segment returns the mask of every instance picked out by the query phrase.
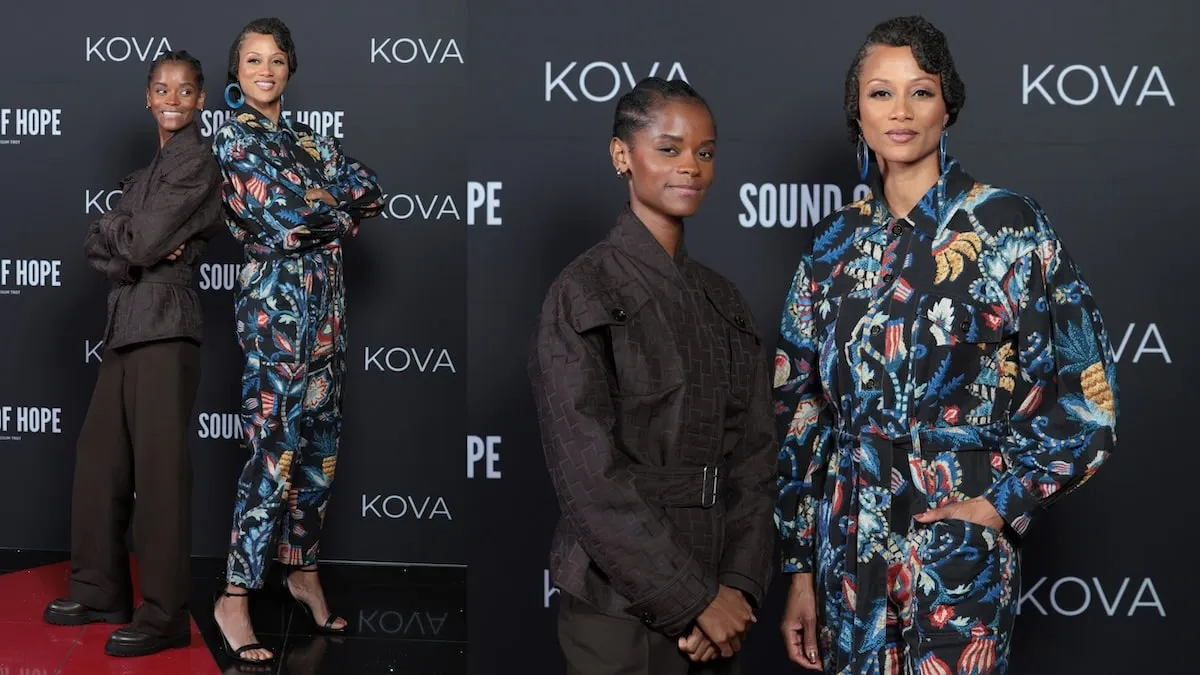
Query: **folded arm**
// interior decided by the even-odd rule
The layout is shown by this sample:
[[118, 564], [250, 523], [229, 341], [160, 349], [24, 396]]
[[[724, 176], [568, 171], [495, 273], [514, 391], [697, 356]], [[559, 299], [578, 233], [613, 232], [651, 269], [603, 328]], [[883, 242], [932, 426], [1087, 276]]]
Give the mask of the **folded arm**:
[[355, 225], [350, 213], [318, 201], [309, 201], [305, 197], [307, 191], [293, 170], [273, 165], [253, 134], [238, 125], [225, 125], [218, 133], [212, 146], [224, 177], [222, 196], [238, 227], [258, 242], [281, 253], [301, 252], [322, 246], [345, 235]]
[[355, 220], [377, 216], [383, 205], [383, 197], [375, 172], [362, 163], [344, 154], [340, 145], [335, 138], [325, 136], [319, 142], [326, 161], [327, 170], [326, 175], [329, 180], [328, 191], [338, 203], [337, 207], [350, 213]]
[[148, 267], [161, 262], [187, 241], [211, 228], [220, 219], [220, 201], [218, 196], [220, 173], [213, 159], [205, 154], [181, 162], [177, 168], [166, 173], [163, 177], [164, 184], [156, 188], [147, 203], [132, 212], [119, 208], [109, 213], [113, 217], [103, 220], [103, 229], [111, 252], [131, 267]]

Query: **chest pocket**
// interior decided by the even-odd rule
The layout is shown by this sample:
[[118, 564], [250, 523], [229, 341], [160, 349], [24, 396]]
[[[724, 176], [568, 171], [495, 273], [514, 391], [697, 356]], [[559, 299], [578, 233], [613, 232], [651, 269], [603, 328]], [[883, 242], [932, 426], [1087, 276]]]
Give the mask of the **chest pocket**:
[[725, 298], [708, 294], [708, 298], [720, 319], [720, 323], [715, 332], [727, 364], [728, 372], [727, 388], [731, 396], [739, 401], [748, 402], [754, 385], [755, 369], [764, 365], [759, 362], [764, 358], [761, 340], [755, 331], [748, 309], [736, 298]]
[[664, 394], [679, 388], [684, 383], [684, 369], [674, 332], [646, 291], [639, 284], [632, 284], [593, 296], [585, 303], [583, 311], [574, 319], [576, 329], [593, 339], [602, 349], [609, 368], [614, 377], [614, 395], [618, 397], [642, 397]]
[[911, 374], [915, 384], [912, 415], [915, 421], [930, 426], [984, 425], [998, 420], [1006, 407], [1000, 404], [1008, 399], [998, 394], [1011, 393], [1016, 366], [1012, 344], [1004, 339], [1005, 320], [1000, 313], [989, 306], [956, 297], [937, 294], [927, 294], [921, 298], [913, 325]]

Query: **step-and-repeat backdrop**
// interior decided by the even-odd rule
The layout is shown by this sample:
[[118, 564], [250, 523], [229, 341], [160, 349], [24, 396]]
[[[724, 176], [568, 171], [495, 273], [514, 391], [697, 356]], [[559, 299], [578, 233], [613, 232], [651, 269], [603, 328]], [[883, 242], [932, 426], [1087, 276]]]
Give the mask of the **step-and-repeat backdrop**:
[[[299, 51], [299, 70], [285, 94], [288, 113], [339, 140], [379, 174], [388, 208], [347, 245], [349, 364], [345, 430], [323, 552], [330, 559], [469, 564], [471, 651], [475, 672], [561, 672], [552, 619], [558, 602], [545, 568], [557, 508], [543, 464], [525, 365], [529, 336], [546, 287], [566, 263], [605, 235], [627, 196], [613, 176], [607, 152], [613, 110], [620, 95], [650, 74], [687, 79], [711, 102], [721, 130], [716, 183], [687, 232], [691, 253], [731, 278], [749, 298], [760, 327], [771, 342], [791, 273], [816, 221], [861, 192], [841, 113], [844, 75], [860, 43], [874, 23], [900, 13], [923, 13], [946, 32], [969, 96], [950, 137], [950, 149], [979, 179], [1030, 194], [1043, 203], [1098, 296], [1118, 358], [1123, 412], [1117, 454], [1089, 486], [1056, 507], [1027, 537], [1013, 672], [1186, 672], [1177, 644], [1198, 625], [1190, 610], [1200, 597], [1172, 543], [1195, 512], [1192, 495], [1175, 481], [1200, 472], [1182, 421], [1200, 402], [1186, 387], [1196, 377], [1189, 255], [1200, 241], [1188, 198], [1200, 175], [1194, 164], [1197, 74], [1191, 33], [1200, 11], [1188, 2], [1011, 2], [1002, 7], [930, 2], [793, 3], [774, 0], [684, 5], [623, 0], [602, 3], [507, 1], [245, 3], [234, 8], [130, 2], [121, 5], [11, 3], [2, 12], [9, 39], [0, 42], [0, 311], [5, 362], [0, 386], [0, 547], [67, 548], [74, 447], [102, 353], [105, 282], [84, 263], [81, 246], [88, 223], [116, 204], [118, 180], [153, 159], [157, 138], [143, 100], [148, 63], [163, 50], [188, 49], [206, 66], [208, 106], [197, 122], [207, 138], [228, 115], [222, 96], [229, 44], [247, 20], [276, 14], [290, 25]], [[203, 378], [193, 426], [196, 554], [223, 554], [238, 471], [247, 455], [236, 439], [240, 361], [231, 312], [240, 248], [223, 232], [210, 247], [197, 277], [207, 322]], [[784, 587], [780, 579], [747, 646], [750, 673], [789, 672], [777, 628]]]
[[[853, 146], [846, 142], [842, 100], [845, 74], [861, 42], [875, 23], [898, 14], [923, 13], [946, 33], [969, 96], [965, 109], [949, 137], [949, 148], [977, 178], [1032, 195], [1042, 203], [1096, 291], [1119, 359], [1122, 412], [1117, 453], [1092, 483], [1054, 509], [1028, 536], [1012, 673], [1190, 672], [1176, 645], [1200, 626], [1192, 609], [1200, 597], [1173, 543], [1196, 512], [1193, 494], [1178, 482], [1200, 470], [1183, 423], [1200, 401], [1187, 385], [1198, 376], [1190, 334], [1195, 328], [1191, 255], [1200, 241], [1189, 197], [1200, 178], [1194, 127], [1199, 78], [1191, 36], [1200, 12], [1189, 2], [1014, 2], [999, 4], [927, 2], [804, 2], [676, 3], [615, 0], [595, 3], [483, 2], [470, 5], [472, 114], [469, 179], [496, 187], [496, 217], [468, 227], [469, 419], [478, 459], [473, 481], [471, 596], [472, 652], [497, 665], [534, 659], [521, 673], [562, 673], [553, 624], [558, 598], [546, 579], [547, 551], [557, 513], [542, 456], [524, 364], [528, 340], [546, 288], [563, 266], [606, 234], [626, 196], [624, 183], [614, 178], [607, 151], [613, 111], [620, 96], [648, 74], [686, 78], [711, 103], [720, 129], [715, 185], [687, 231], [690, 253], [730, 277], [750, 299], [759, 327], [772, 342], [787, 286], [815, 221], [859, 194]], [[798, 672], [786, 662], [777, 626], [785, 587], [780, 578], [747, 646], [749, 674]]]
[[[223, 97], [230, 46], [246, 23], [260, 16], [278, 16], [290, 27], [299, 65], [285, 92], [285, 114], [339, 140], [346, 151], [375, 170], [388, 201], [382, 216], [364, 222], [358, 237], [345, 241], [348, 353], [344, 430], [322, 547], [326, 559], [467, 564], [467, 484], [461, 450], [466, 429], [466, 266], [468, 82], [467, 7], [463, 0], [417, 3], [319, 2], [166, 6], [142, 0], [119, 3], [8, 3], [0, 13], [8, 37], [0, 43], [0, 195], [6, 205], [0, 218], [0, 342], [6, 355], [0, 390], [0, 493], [0, 547], [67, 549], [75, 445], [101, 361], [107, 284], [84, 260], [82, 245], [88, 224], [118, 204], [120, 179], [153, 160], [159, 139], [144, 101], [149, 65], [163, 51], [186, 49], [203, 63], [207, 104], [195, 121], [206, 140], [231, 115]], [[202, 378], [191, 431], [195, 472], [193, 549], [196, 554], [223, 555], [228, 541], [237, 476], [248, 455], [239, 441], [240, 357], [232, 304], [243, 252], [227, 230], [215, 237], [196, 273], [206, 320]]]

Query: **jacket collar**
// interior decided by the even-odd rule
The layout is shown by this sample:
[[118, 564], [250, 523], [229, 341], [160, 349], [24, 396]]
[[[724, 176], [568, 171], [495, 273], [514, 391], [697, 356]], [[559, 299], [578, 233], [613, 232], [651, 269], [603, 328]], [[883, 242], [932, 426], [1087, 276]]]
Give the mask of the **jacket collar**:
[[[935, 239], [966, 195], [977, 182], [962, 167], [956, 158], [948, 156], [946, 169], [941, 175], [935, 185], [930, 188], [907, 215], [907, 219], [918, 230]], [[884, 202], [882, 179], [877, 170], [873, 170], [869, 183], [872, 193], [866, 197], [872, 208], [872, 231], [888, 226], [893, 218]]]
[[121, 180], [120, 187], [127, 198], [133, 199], [135, 194], [142, 198], [149, 194], [153, 181], [148, 180], [165, 167], [176, 166], [178, 158], [186, 158], [200, 153], [211, 154], [211, 149], [205, 145], [199, 131], [197, 123], [193, 122], [183, 129], [175, 133], [158, 149], [150, 163], [145, 168], [136, 170]]
[[646, 226], [633, 212], [628, 202], [618, 217], [616, 224], [609, 235], [609, 240], [612, 245], [644, 265], [668, 277], [675, 277], [688, 258], [686, 246], [681, 237], [675, 257], [671, 257]]

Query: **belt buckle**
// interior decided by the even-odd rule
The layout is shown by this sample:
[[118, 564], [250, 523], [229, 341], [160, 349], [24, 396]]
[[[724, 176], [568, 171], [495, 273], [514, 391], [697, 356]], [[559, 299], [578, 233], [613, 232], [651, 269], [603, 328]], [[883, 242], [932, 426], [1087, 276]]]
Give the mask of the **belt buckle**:
[[[719, 473], [719, 467], [711, 467], [705, 466], [702, 481], [702, 491], [701, 504], [702, 508], [710, 508], [716, 504]], [[708, 480], [710, 469], [712, 474], [712, 487], [710, 491]]]

